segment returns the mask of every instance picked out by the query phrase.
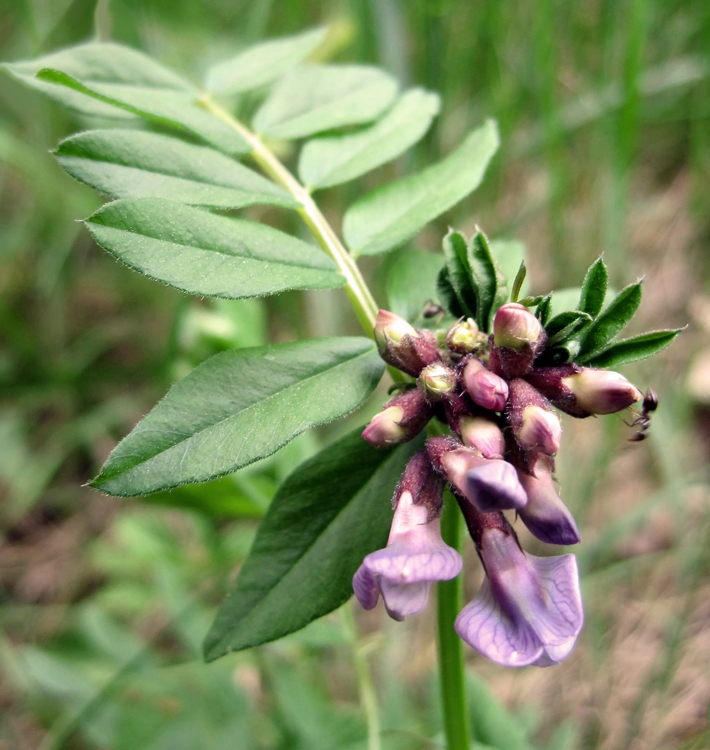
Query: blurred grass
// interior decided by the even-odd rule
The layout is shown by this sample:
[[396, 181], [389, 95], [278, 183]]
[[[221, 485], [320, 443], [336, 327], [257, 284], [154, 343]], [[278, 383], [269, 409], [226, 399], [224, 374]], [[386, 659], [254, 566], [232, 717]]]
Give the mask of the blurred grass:
[[[504, 144], [482, 189], [414, 241], [419, 248], [436, 249], [448, 223], [470, 233], [477, 222], [492, 236], [521, 239], [529, 250], [533, 292], [578, 284], [585, 267], [603, 251], [617, 289], [645, 272], [644, 328], [693, 324], [689, 332], [657, 361], [627, 369], [642, 388], [652, 384], [662, 398], [648, 442], [627, 448], [628, 431], [616, 417], [566, 424], [566, 446], [558, 467], [564, 495], [582, 527], [581, 563], [587, 623], [574, 656], [554, 670], [504, 671], [471, 655], [471, 668], [486, 680], [497, 700], [479, 682], [471, 687], [478, 746], [623, 750], [709, 747], [707, 715], [710, 700], [708, 410], [683, 388], [688, 362], [710, 348], [708, 241], [710, 234], [710, 6], [705, 0], [543, 0], [534, 4], [425, 0], [263, 1], [111, 0], [9, 0], [0, 11], [0, 59], [21, 60], [98, 35], [138, 47], [196, 79], [209, 64], [258, 39], [330, 23], [327, 57], [382, 64], [407, 83], [441, 90], [444, 107], [438, 123], [417, 150], [359, 182], [323, 192], [324, 210], [335, 218], [362, 190], [447, 154], [467, 130], [488, 115], [499, 119]], [[317, 436], [304, 436], [286, 451], [220, 484], [153, 497], [154, 505], [112, 501], [83, 488], [117, 440], [155, 403], [170, 382], [219, 349], [356, 328], [339, 294], [283, 295], [264, 304], [194, 301], [131, 273], [96, 248], [75, 222], [99, 205], [100, 198], [65, 175], [47, 153], [61, 137], [87, 125], [4, 75], [0, 80], [0, 499], [0, 622], [0, 748], [363, 748], [366, 741], [353, 648], [370, 663], [380, 704], [383, 748], [441, 748], [432, 620], [425, 614], [402, 625], [385, 622], [378, 611], [357, 617], [364, 635], [354, 644], [335, 615], [279, 643], [202, 667], [198, 643], [233, 572], [246, 554], [255, 523], [281, 478], [317, 448]], [[471, 554], [466, 589], [476, 590], [477, 562]]]

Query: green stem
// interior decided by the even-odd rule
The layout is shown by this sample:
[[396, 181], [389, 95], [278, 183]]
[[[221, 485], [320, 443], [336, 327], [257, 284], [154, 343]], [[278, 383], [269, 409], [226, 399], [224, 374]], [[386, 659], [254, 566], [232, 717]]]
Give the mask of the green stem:
[[[442, 702], [447, 746], [447, 750], [469, 750], [471, 746], [471, 733], [465, 695], [464, 668], [462, 643], [454, 630], [454, 621], [462, 605], [462, 578], [458, 576], [452, 580], [439, 582], [437, 586], [437, 605], [438, 639]], [[461, 546], [460, 512], [453, 497], [447, 493], [445, 506], [441, 518], [442, 539], [450, 546], [460, 552]]]
[[298, 211], [323, 250], [334, 260], [347, 282], [346, 291], [356, 314], [367, 335], [372, 337], [378, 308], [354, 260], [342, 244], [309, 193], [264, 144], [258, 136], [246, 128], [208, 95], [204, 95], [200, 100], [200, 105], [238, 132], [252, 148], [251, 155], [263, 170], [278, 184], [285, 188], [300, 204]]
[[351, 610], [351, 602], [347, 602], [340, 610], [341, 621], [351, 644], [358, 681], [361, 705], [366, 719], [368, 736], [368, 750], [381, 750], [379, 713], [375, 691], [369, 664], [367, 658], [366, 648], [358, 643], [358, 637], [355, 619]]

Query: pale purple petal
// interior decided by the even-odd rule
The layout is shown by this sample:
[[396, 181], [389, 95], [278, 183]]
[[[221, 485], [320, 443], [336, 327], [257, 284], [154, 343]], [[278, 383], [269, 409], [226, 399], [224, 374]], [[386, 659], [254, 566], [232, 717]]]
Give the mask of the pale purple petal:
[[423, 610], [427, 603], [431, 582], [428, 581], [401, 585], [383, 578], [380, 582], [382, 596], [389, 616], [398, 621], [404, 620], [405, 616], [415, 614]]
[[363, 563], [372, 573], [393, 583], [402, 584], [448, 580], [458, 575], [462, 566], [461, 556], [439, 538], [438, 544], [435, 540], [426, 539], [424, 544], [415, 544], [421, 540], [409, 538], [407, 534], [404, 538], [400, 537], [386, 548], [367, 555]]
[[576, 559], [573, 554], [543, 558], [528, 555], [528, 560], [534, 571], [542, 590], [542, 598], [533, 609], [534, 617], [531, 624], [540, 638], [546, 645], [548, 654], [553, 658], [557, 655], [557, 662], [570, 652], [583, 624], [583, 612]]
[[506, 461], [497, 459], [487, 460], [480, 465], [468, 471], [466, 475], [466, 496], [480, 512], [488, 512], [506, 509], [521, 509], [527, 502], [527, 496], [512, 465]]
[[538, 637], [523, 619], [509, 617], [503, 610], [499, 602], [493, 594], [489, 581], [486, 577], [477, 596], [461, 611], [455, 622], [455, 631], [469, 645], [480, 653], [496, 663], [505, 666], [525, 666], [535, 663], [543, 653], [543, 647]]

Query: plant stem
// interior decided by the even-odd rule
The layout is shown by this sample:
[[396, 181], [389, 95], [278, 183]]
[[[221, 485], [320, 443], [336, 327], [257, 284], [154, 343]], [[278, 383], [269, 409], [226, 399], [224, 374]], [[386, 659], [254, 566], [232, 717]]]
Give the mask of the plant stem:
[[[462, 643], [454, 630], [454, 622], [462, 603], [462, 580], [460, 576], [448, 581], [442, 581], [437, 584], [437, 605], [438, 639], [442, 703], [447, 746], [447, 750], [469, 750], [471, 745], [471, 733], [465, 695], [464, 669]], [[461, 546], [460, 513], [454, 498], [448, 492], [441, 520], [442, 539], [450, 546], [460, 552]]]
[[341, 622], [351, 644], [358, 681], [361, 705], [366, 719], [368, 736], [368, 750], [380, 750], [381, 746], [380, 739], [380, 727], [378, 705], [370, 668], [365, 650], [358, 642], [358, 635], [355, 621], [351, 608], [351, 603], [347, 602], [340, 610]]
[[309, 193], [264, 144], [258, 136], [250, 131], [205, 93], [200, 99], [200, 105], [238, 132], [252, 148], [251, 155], [264, 171], [278, 184], [285, 188], [300, 204], [298, 211], [323, 250], [334, 260], [347, 282], [346, 291], [356, 314], [367, 335], [372, 337], [378, 308], [354, 260], [345, 248]]

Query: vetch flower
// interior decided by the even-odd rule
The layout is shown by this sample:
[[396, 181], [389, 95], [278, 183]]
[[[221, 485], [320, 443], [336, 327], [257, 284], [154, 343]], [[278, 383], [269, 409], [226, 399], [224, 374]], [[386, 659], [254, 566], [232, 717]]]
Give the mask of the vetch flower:
[[547, 666], [561, 662], [571, 651], [584, 622], [575, 555], [543, 558], [525, 554], [520, 547], [516, 535], [502, 514], [482, 514], [461, 505], [486, 573], [486, 577], [476, 597], [461, 611], [455, 623], [456, 632], [469, 645], [494, 662], [506, 666]]
[[523, 305], [516, 303], [509, 303], [498, 309], [494, 320], [490, 363], [491, 369], [496, 370], [500, 369], [500, 373], [509, 379], [522, 377], [531, 370], [535, 357], [543, 350], [546, 340], [546, 334], [539, 320]]
[[442, 400], [454, 392], [457, 382], [456, 372], [442, 363], [435, 363], [422, 369], [417, 382], [419, 387], [430, 401], [438, 401]]
[[553, 481], [551, 459], [541, 454], [534, 466], [532, 475], [522, 469], [518, 469], [518, 477], [527, 494], [528, 502], [518, 513], [522, 521], [535, 537], [547, 543], [562, 545], [576, 544], [581, 540], [573, 517], [558, 495]]
[[441, 539], [439, 516], [443, 483], [433, 470], [425, 451], [421, 451], [411, 459], [395, 493], [395, 511], [387, 547], [367, 555], [353, 578], [353, 589], [358, 600], [365, 609], [374, 609], [381, 593], [388, 613], [395, 620], [403, 620], [405, 616], [420, 612], [427, 604], [431, 582], [448, 580], [458, 575], [462, 566], [461, 556]]
[[463, 370], [463, 378], [466, 389], [474, 402], [483, 408], [498, 412], [504, 410], [508, 395], [508, 385], [504, 379], [487, 369], [483, 363], [474, 356], [466, 361]]
[[459, 320], [447, 333], [446, 338], [446, 346], [448, 350], [460, 354], [467, 354], [486, 343], [487, 337], [485, 334], [481, 334], [475, 321], [470, 318]]

